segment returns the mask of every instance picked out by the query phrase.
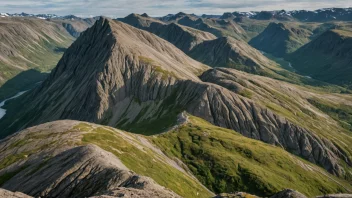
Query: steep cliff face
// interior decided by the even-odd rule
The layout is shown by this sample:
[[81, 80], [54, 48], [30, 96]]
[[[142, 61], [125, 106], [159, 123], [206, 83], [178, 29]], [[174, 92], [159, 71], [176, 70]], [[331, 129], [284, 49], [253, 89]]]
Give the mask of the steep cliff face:
[[340, 30], [329, 30], [324, 33], [314, 40], [287, 57], [288, 60], [292, 61], [294, 68], [306, 75], [308, 75], [314, 78], [331, 83], [348, 86], [352, 84], [351, 75], [352, 69], [351, 65], [352, 61], [352, 32], [348, 31]]
[[25, 95], [27, 101], [20, 98], [16, 102], [21, 111], [9, 111], [0, 122], [3, 137], [20, 129], [42, 123], [62, 119], [74, 119], [100, 123], [138, 133], [149, 134], [156, 134], [167, 130], [175, 124], [177, 114], [184, 110], [196, 116], [203, 118], [215, 125], [235, 130], [248, 137], [283, 147], [291, 152], [323, 167], [327, 170], [337, 175], [343, 175], [343, 169], [339, 164], [339, 157], [344, 158], [343, 154], [328, 141], [319, 138], [310, 131], [303, 128], [241, 96], [225, 88], [215, 84], [202, 82], [197, 75], [210, 68], [186, 56], [182, 51], [166, 41], [150, 33], [132, 27], [126, 24], [102, 18], [91, 28], [84, 33], [67, 51], [51, 75], [42, 85]]
[[[29, 108], [27, 113], [22, 114], [22, 125], [40, 123], [66, 117], [79, 120], [85, 120], [95, 122], [106, 120], [113, 126], [123, 115], [121, 109], [129, 108], [128, 104], [132, 103], [139, 106], [127, 116], [134, 119], [142, 108], [138, 103], [143, 101], [145, 105], [157, 104], [161, 100], [170, 94], [176, 81], [182, 79], [200, 81], [197, 75], [209, 67], [190, 58], [171, 44], [150, 33], [134, 28], [126, 24], [106, 19], [102, 19], [82, 35], [67, 51], [56, 67], [51, 73], [49, 78], [40, 86], [29, 93], [31, 100], [26, 102], [31, 102], [35, 108]], [[113, 109], [118, 109], [119, 114]], [[11, 112], [7, 115], [11, 117]], [[2, 121], [6, 122], [6, 118]]]
[[[217, 68], [206, 72], [200, 77], [202, 81], [216, 84], [226, 88], [231, 91], [250, 99], [262, 107], [266, 107], [275, 113], [286, 118], [291, 122], [302, 127], [315, 134], [319, 139], [323, 140], [322, 145], [329, 147], [336, 151], [341, 158], [351, 167], [351, 155], [352, 151], [347, 145], [352, 144], [352, 140], [346, 137], [351, 133], [342, 125], [333, 118], [313, 106], [310, 101], [319, 98], [323, 98], [328, 103], [338, 104], [351, 106], [350, 97], [344, 98], [343, 94], [332, 96], [326, 94], [317, 92], [306, 88], [272, 79], [265, 77], [253, 75], [232, 69], [222, 68]], [[350, 171], [346, 170], [342, 173], [349, 179]], [[299, 140], [301, 136], [296, 136], [299, 138], [294, 141]]]
[[279, 57], [283, 57], [285, 55], [294, 51], [308, 42], [310, 37], [312, 33], [304, 29], [286, 24], [280, 23], [270, 23], [266, 29], [260, 34], [252, 39], [249, 44], [257, 49], [274, 55]]

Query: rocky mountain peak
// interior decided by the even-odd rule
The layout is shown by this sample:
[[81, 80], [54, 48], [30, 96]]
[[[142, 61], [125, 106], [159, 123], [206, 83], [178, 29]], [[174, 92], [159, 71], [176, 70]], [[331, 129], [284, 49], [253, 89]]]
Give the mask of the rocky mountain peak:
[[140, 16], [147, 17], [148, 17], [150, 16], [146, 13], [144, 13]]

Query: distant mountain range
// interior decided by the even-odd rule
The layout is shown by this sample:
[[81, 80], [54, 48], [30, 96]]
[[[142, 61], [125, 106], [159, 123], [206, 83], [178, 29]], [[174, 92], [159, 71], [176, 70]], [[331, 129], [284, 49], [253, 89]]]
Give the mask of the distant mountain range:
[[[74, 15], [69, 15], [61, 16], [54, 14], [32, 14], [21, 12], [23, 13], [16, 13], [12, 14], [8, 13], [0, 13], [0, 17], [34, 17], [42, 19], [72, 19], [70, 20], [79, 19], [84, 19], [84, 17], [78, 17]], [[95, 18], [93, 17], [88, 17], [91, 18]]]
[[[305, 10], [296, 10], [288, 11], [284, 10], [270, 11], [259, 11], [239, 12], [237, 11], [224, 13], [223, 15], [213, 15], [205, 14], [197, 16], [198, 15], [192, 14], [195, 16], [205, 18], [217, 18], [226, 19], [230, 17], [247, 17], [252, 19], [263, 20], [277, 19], [278, 20], [296, 20], [310, 22], [320, 22], [334, 20], [347, 21], [352, 20], [352, 7], [348, 8], [330, 8], [318, 9], [313, 11]], [[12, 16], [17, 17], [35, 17], [45, 19], [66, 19], [85, 18], [72, 15], [61, 16], [54, 14], [30, 14], [22, 12], [23, 13], [16, 13], [12, 14], [8, 13], [0, 13], [0, 17]], [[163, 21], [167, 19], [167, 21], [175, 17], [176, 14], [170, 14], [160, 17], [155, 17]]]
[[[0, 197], [18, 196], [49, 197], [150, 197], [175, 198], [212, 197], [216, 198], [239, 197], [303, 198], [327, 194], [352, 192], [352, 77], [352, 26], [348, 19], [349, 9], [332, 9], [314, 11], [233, 12], [222, 15], [197, 15], [180, 12], [162, 17], [151, 17], [147, 14], [131, 14], [123, 18], [82, 18], [71, 15], [66, 16], [21, 14], [17, 15], [1, 14], [0, 23], [0, 102], [5, 96], [10, 99], [1, 103], [2, 117], [0, 121]], [[335, 22], [335, 12], [342, 15]], [[20, 91], [21, 96], [10, 98]], [[49, 72], [39, 78], [40, 72]]]
[[226, 13], [220, 17], [224, 19], [232, 16], [239, 17], [247, 17], [252, 19], [263, 20], [269, 20], [273, 19], [287, 21], [292, 20], [296, 20], [308, 22], [314, 22], [335, 21], [333, 20], [340, 21], [348, 21], [352, 20], [352, 8], [328, 8], [324, 9], [319, 9], [314, 11], [300, 10], [287, 11], [283, 10], [276, 11], [244, 12], [240, 12]]

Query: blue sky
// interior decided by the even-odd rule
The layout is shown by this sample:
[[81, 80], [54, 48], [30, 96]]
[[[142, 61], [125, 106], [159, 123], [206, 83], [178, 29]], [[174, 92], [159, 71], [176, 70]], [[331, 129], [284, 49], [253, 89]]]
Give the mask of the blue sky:
[[102, 15], [112, 17], [123, 17], [131, 13], [147, 13], [151, 16], [162, 16], [171, 13], [176, 13], [180, 11], [188, 13], [203, 14], [221, 14], [225, 12], [240, 11], [274, 10], [285, 9], [285, 10], [306, 9], [312, 10], [321, 8], [336, 7], [352, 7], [352, 0], [264, 0], [0, 0], [0, 12], [4, 12], [15, 13], [24, 12], [37, 14], [42, 13], [48, 13], [62, 15], [74, 14], [80, 16], [86, 16], [84, 17]]

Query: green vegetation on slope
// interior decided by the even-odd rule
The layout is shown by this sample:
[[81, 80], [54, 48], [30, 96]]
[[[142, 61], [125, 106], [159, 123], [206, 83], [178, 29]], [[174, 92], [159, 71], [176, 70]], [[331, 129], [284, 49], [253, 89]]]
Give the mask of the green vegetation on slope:
[[293, 23], [270, 23], [266, 29], [261, 33], [250, 41], [249, 44], [258, 49], [272, 54], [276, 56], [281, 57], [285, 56], [285, 55], [294, 51], [308, 42], [312, 34], [311, 32], [298, 26], [297, 24]]
[[261, 142], [247, 138], [233, 131], [214, 126], [201, 119], [194, 117], [190, 117], [190, 123], [179, 127], [173, 131], [152, 138], [152, 141], [164, 151], [169, 157], [177, 157], [187, 164], [189, 168], [198, 179], [210, 189], [217, 193], [222, 192], [226, 192], [243, 191], [263, 196], [269, 196], [285, 188], [290, 188], [295, 189], [309, 196], [329, 193], [344, 192], [347, 187], [350, 191], [352, 186], [344, 182], [329, 174], [324, 170], [310, 163], [292, 155], [280, 148], [265, 144]]
[[352, 39], [352, 32], [348, 31], [340, 30], [329, 30], [319, 36], [314, 40], [286, 57], [286, 59], [291, 61], [293, 63], [293, 67], [303, 74], [308, 75], [316, 79], [331, 83], [345, 86], [351, 88], [352, 82], [351, 77], [352, 69], [351, 65]]
[[309, 102], [316, 107], [340, 123], [341, 126], [350, 131], [352, 131], [352, 107], [347, 105], [339, 104], [333, 104], [333, 103], [315, 98], [316, 99], [308, 99], [308, 103]]
[[105, 127], [94, 128], [87, 124], [79, 124], [74, 128], [83, 131], [91, 131], [84, 135], [82, 140], [83, 144], [95, 144], [103, 149], [112, 153], [118, 157], [123, 163], [127, 167], [138, 174], [139, 174], [153, 178], [157, 183], [170, 189], [182, 196], [187, 197], [210, 197], [211, 193], [197, 183], [187, 175], [172, 167], [165, 162], [163, 162], [149, 150], [141, 150], [134, 144], [124, 139], [124, 138], [128, 138], [121, 133], [117, 133], [116, 130]]
[[[0, 25], [0, 29], [4, 32], [4, 39], [0, 44], [5, 52], [1, 51], [0, 54], [3, 57], [0, 61], [0, 100], [1, 100], [15, 94], [20, 91], [31, 88], [28, 84], [33, 85], [38, 82], [43, 80], [43, 75], [34, 75], [32, 76], [24, 75], [28, 70], [32, 69], [40, 73], [46, 73], [56, 66], [57, 63], [62, 56], [66, 48], [73, 42], [74, 38], [69, 35], [65, 30], [59, 28], [60, 26], [50, 22], [33, 19], [23, 19], [13, 18], [8, 20], [4, 19]], [[3, 89], [2, 85], [6, 85], [9, 79], [13, 81]]]

